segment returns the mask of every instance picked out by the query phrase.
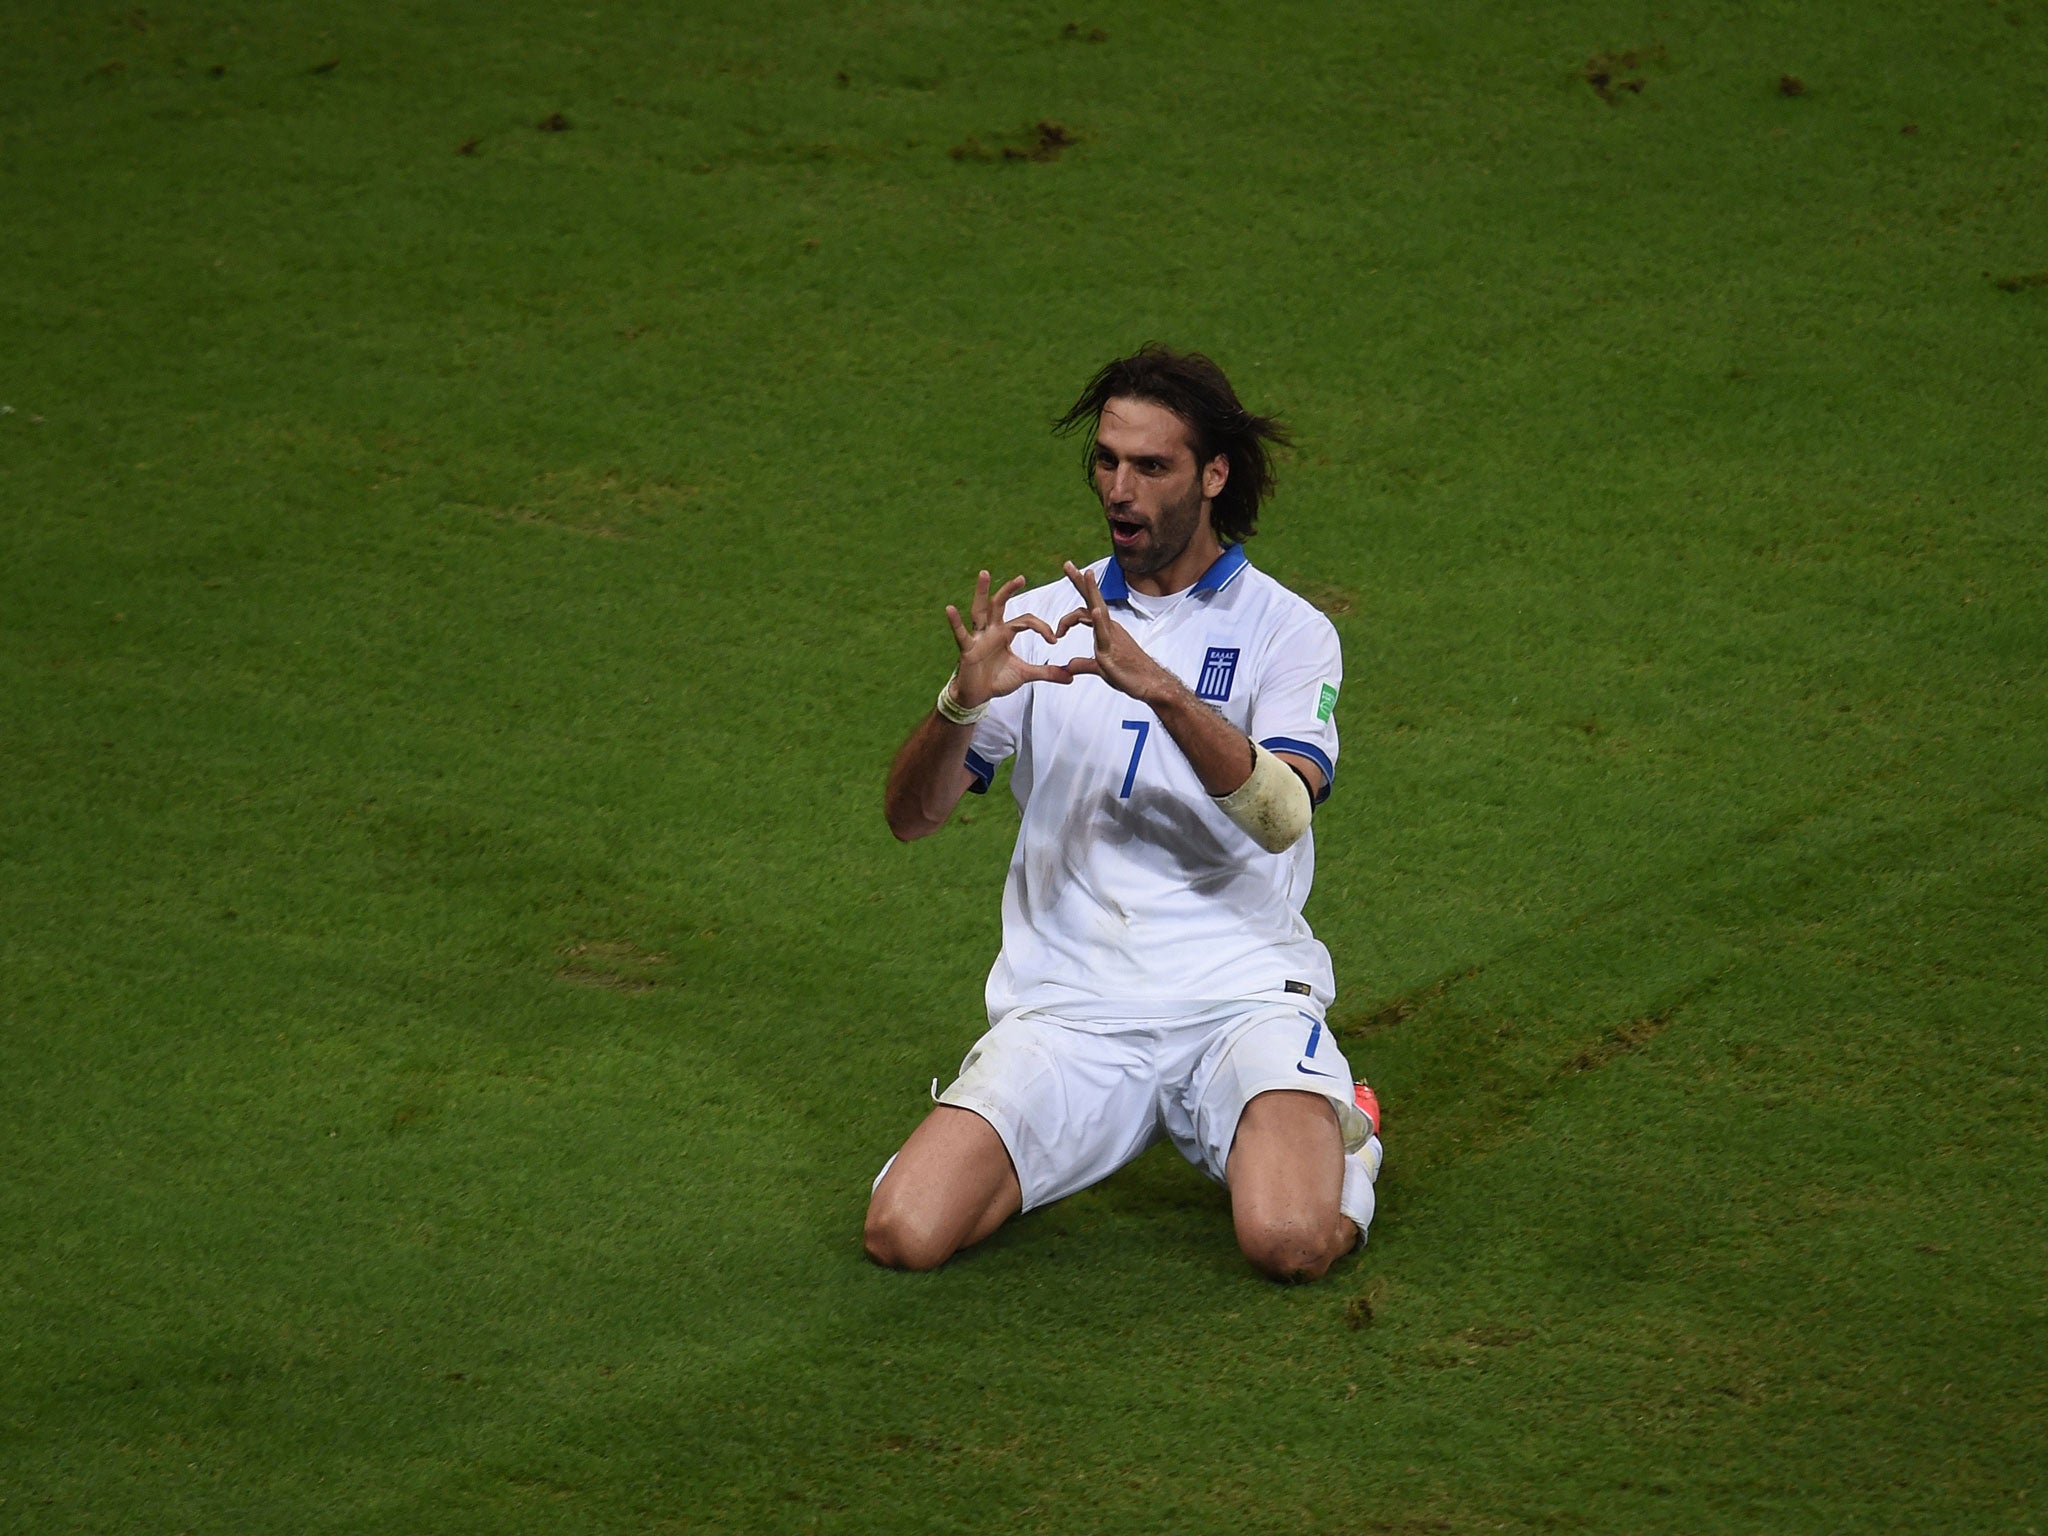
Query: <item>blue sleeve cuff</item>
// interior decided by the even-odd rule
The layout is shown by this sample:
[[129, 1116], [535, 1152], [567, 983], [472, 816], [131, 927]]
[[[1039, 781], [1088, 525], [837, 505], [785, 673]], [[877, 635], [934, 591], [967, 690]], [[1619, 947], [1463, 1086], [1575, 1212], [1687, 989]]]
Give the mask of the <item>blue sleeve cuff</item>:
[[965, 765], [969, 772], [975, 776], [976, 782], [969, 786], [969, 791], [978, 794], [986, 794], [989, 790], [997, 767], [970, 748], [966, 753]]
[[1316, 745], [1295, 739], [1275, 736], [1262, 741], [1258, 744], [1273, 753], [1287, 753], [1305, 758], [1315, 763], [1322, 772], [1324, 785], [1320, 793], [1313, 797], [1313, 803], [1320, 804], [1328, 798], [1334, 786], [1334, 765], [1326, 753]]

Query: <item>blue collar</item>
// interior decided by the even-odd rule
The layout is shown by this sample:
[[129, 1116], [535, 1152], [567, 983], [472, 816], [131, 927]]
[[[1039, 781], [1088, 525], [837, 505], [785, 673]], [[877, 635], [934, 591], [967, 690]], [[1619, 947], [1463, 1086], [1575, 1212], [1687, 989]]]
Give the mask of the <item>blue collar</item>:
[[[1192, 591], [1198, 593], [1218, 591], [1225, 586], [1250, 564], [1242, 543], [1226, 546], [1220, 555], [1193, 585]], [[1128, 601], [1130, 594], [1128, 584], [1119, 564], [1112, 556], [1098, 582], [1104, 600], [1112, 602]]]

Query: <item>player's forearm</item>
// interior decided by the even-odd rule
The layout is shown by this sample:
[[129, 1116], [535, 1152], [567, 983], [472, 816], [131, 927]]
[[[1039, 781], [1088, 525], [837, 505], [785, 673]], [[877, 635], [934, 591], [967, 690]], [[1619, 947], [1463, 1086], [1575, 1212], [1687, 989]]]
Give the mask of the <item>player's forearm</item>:
[[1224, 814], [1268, 854], [1280, 854], [1294, 845], [1307, 830], [1313, 813], [1314, 782], [1308, 777], [1312, 769], [1292, 754], [1276, 755], [1256, 745], [1176, 682], [1177, 691], [1152, 701], [1154, 710]]
[[1253, 744], [1245, 735], [1197, 697], [1181, 681], [1171, 677], [1146, 701], [1195, 771], [1206, 792], [1221, 799], [1243, 786], [1251, 775], [1254, 763]]
[[965, 759], [974, 728], [948, 722], [933, 712], [912, 732], [893, 760], [885, 789], [885, 815], [891, 831], [899, 840], [908, 841], [928, 835], [942, 827], [966, 789]]

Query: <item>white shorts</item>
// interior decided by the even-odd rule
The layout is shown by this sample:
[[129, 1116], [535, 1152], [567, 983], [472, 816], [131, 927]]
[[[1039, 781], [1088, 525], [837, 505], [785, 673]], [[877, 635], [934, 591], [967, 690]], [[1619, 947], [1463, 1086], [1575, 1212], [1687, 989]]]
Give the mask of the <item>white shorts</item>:
[[1336, 1109], [1347, 1153], [1361, 1147], [1371, 1130], [1354, 1102], [1352, 1070], [1320, 1017], [1285, 1004], [1229, 1003], [1182, 1021], [1147, 1023], [1111, 1030], [1074, 1023], [1042, 1010], [1026, 1010], [1000, 1019], [969, 1051], [954, 1082], [937, 1102], [971, 1110], [988, 1120], [1003, 1141], [1020, 1181], [1024, 1211], [1045, 1205], [1103, 1179], [1165, 1135], [1188, 1160], [1222, 1183], [1239, 1120], [1250, 1099], [1272, 1090], [1308, 1091], [1324, 1095]]

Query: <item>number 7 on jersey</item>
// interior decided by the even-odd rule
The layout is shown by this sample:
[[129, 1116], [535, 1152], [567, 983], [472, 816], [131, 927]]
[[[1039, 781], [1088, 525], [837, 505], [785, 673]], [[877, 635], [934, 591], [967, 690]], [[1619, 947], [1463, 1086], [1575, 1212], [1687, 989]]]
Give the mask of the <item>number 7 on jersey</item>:
[[1121, 728], [1136, 733], [1131, 755], [1118, 797], [1127, 800], [1133, 787], [1140, 760], [1149, 734], [1151, 722], [1128, 720], [1121, 722]]

